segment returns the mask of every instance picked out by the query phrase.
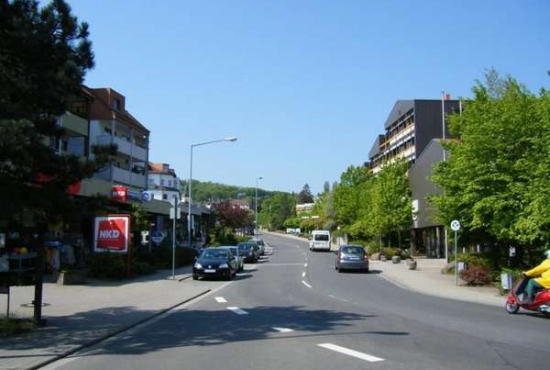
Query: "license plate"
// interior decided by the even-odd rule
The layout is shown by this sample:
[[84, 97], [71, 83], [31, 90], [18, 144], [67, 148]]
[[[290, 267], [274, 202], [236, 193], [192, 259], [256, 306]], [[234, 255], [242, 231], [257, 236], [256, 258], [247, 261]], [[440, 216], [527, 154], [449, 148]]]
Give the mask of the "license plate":
[[214, 273], [217, 271], [214, 269], [205, 269], [204, 272], [207, 273]]
[[350, 257], [349, 260], [360, 260], [360, 258], [356, 257]]

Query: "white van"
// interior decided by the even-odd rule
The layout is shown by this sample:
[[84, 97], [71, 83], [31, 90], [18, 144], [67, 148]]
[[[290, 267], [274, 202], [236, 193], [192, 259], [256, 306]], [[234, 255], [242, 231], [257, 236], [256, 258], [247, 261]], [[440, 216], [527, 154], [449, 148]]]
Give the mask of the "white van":
[[309, 250], [313, 251], [320, 250], [330, 251], [331, 247], [331, 236], [329, 231], [325, 230], [314, 230], [311, 237]]

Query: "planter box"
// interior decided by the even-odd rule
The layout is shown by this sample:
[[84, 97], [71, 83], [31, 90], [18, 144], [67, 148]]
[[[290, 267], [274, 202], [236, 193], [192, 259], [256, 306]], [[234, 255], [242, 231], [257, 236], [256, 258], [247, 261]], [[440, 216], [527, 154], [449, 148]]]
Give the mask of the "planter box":
[[78, 272], [73, 271], [69, 272], [59, 272], [58, 275], [57, 279], [57, 283], [61, 285], [78, 285], [85, 284], [86, 282], [86, 274], [83, 272]]

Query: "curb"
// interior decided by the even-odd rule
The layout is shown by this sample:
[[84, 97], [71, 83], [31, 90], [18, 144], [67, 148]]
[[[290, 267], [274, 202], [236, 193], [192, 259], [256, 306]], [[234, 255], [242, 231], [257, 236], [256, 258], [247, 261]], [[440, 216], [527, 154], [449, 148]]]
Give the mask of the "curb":
[[161, 310], [136, 322], [106, 334], [100, 337], [78, 346], [59, 355], [54, 356], [54, 357], [43, 361], [37, 364], [27, 368], [23, 370], [36, 370], [67, 357], [82, 350], [93, 346], [119, 334], [134, 328], [165, 313], [174, 309], [181, 305], [185, 304], [202, 296], [210, 292], [211, 288], [204, 291], [169, 307]]

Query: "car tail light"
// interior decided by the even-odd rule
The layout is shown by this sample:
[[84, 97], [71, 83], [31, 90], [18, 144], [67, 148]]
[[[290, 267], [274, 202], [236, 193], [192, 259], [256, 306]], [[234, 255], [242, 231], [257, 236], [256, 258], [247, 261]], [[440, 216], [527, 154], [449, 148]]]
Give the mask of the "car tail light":
[[341, 253], [339, 250], [338, 254], [338, 258], [340, 261], [341, 257]]
[[368, 256], [367, 253], [364, 253], [364, 257], [363, 258], [364, 260], [368, 260]]

